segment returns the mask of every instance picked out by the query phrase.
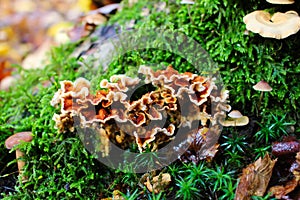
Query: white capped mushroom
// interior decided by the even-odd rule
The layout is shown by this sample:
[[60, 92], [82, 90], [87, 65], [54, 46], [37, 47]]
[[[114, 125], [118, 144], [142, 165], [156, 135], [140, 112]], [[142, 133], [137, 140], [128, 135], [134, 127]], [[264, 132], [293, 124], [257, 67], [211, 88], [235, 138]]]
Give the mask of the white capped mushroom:
[[264, 37], [280, 39], [286, 38], [287, 37], [298, 32], [300, 28], [300, 17], [299, 17], [297, 12], [293, 11], [289, 11], [285, 13], [277, 12], [272, 16], [267, 12], [262, 10], [258, 10], [248, 14], [243, 18], [244, 23], [246, 24], [246, 28], [251, 31], [255, 33], [257, 33]]
[[294, 0], [268, 0], [266, 1], [272, 4], [293, 4], [294, 2]]
[[233, 110], [227, 115], [231, 118], [239, 118], [244, 116], [240, 113], [241, 112], [237, 110]]
[[196, 3], [192, 0], [183, 0], [179, 3], [184, 4], [193, 4]]

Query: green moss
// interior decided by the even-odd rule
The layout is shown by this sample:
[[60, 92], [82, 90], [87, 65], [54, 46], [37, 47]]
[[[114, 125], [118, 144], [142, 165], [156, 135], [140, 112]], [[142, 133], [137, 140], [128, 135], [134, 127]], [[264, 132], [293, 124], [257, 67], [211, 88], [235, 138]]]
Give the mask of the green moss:
[[[252, 162], [259, 156], [270, 150], [271, 143], [280, 139], [290, 125], [294, 123], [295, 129], [299, 132], [299, 115], [296, 111], [299, 107], [300, 87], [299, 77], [300, 73], [300, 61], [299, 52], [300, 39], [298, 33], [283, 40], [267, 39], [252, 33], [244, 34], [245, 26], [242, 20], [244, 15], [256, 9], [265, 9], [271, 6], [264, 1], [231, 1], [227, 0], [199, 1], [193, 5], [180, 5], [178, 1], [165, 0], [169, 13], [158, 11], [152, 4], [163, 1], [154, 0], [150, 2], [142, 1], [132, 8], [125, 7], [121, 12], [112, 17], [110, 23], [118, 23], [123, 26], [131, 19], [136, 20], [135, 29], [152, 29], [159, 27], [172, 30], [178, 30], [200, 43], [218, 66], [224, 83], [230, 91], [230, 103], [234, 109], [238, 109], [244, 114], [252, 117], [260, 123], [260, 131], [253, 132], [249, 127], [226, 129], [222, 133], [220, 150], [215, 159], [210, 163], [201, 163], [197, 166], [190, 164], [186, 165], [176, 162], [163, 170], [172, 174], [173, 181], [167, 191], [157, 195], [151, 194], [144, 188], [138, 186], [139, 175], [135, 175], [112, 171], [104, 166], [85, 150], [78, 137], [74, 133], [58, 134], [52, 119], [53, 114], [59, 111], [50, 105], [50, 101], [56, 91], [60, 88], [59, 81], [66, 80], [74, 80], [83, 73], [79, 69], [78, 61], [70, 56], [77, 44], [64, 45], [53, 49], [49, 56], [50, 64], [43, 69], [26, 71], [19, 68], [20, 79], [9, 92], [0, 91], [0, 169], [7, 168], [16, 171], [15, 163], [12, 156], [7, 156], [9, 152], [3, 145], [6, 138], [16, 132], [23, 131], [32, 131], [34, 135], [33, 143], [20, 145], [20, 148], [27, 152], [27, 162], [25, 173], [29, 178], [28, 183], [18, 183], [13, 194], [4, 199], [95, 199], [110, 196], [115, 187], [119, 188], [127, 196], [142, 197], [146, 199], [167, 199], [176, 197], [180, 199], [188, 199], [192, 197], [205, 199], [209, 196], [213, 198], [232, 199], [236, 185], [236, 180], [243, 167]], [[109, 78], [112, 74], [126, 73], [131, 76], [135, 75], [136, 66], [143, 64], [154, 63], [158, 66], [171, 64], [181, 72], [188, 71], [196, 72], [195, 67], [184, 58], [166, 50], [158, 50], [154, 48], [130, 51], [114, 60], [106, 73], [97, 70], [95, 77], [93, 70], [83, 75], [92, 81], [94, 89], [99, 89], [99, 82], [104, 78]], [[265, 93], [260, 110], [257, 109], [260, 93], [253, 90], [251, 86], [264, 78], [273, 88], [273, 92]], [[150, 8], [150, 15], [145, 18], [140, 15], [141, 10], [146, 7]], [[273, 5], [272, 10], [282, 11], [283, 7]], [[295, 5], [294, 10], [299, 11], [300, 5]], [[190, 188], [191, 180], [195, 180]]]

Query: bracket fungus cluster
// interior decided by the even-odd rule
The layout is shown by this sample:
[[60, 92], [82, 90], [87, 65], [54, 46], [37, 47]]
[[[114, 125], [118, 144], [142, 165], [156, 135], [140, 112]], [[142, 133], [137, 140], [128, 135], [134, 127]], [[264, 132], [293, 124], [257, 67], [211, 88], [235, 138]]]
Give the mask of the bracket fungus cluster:
[[[177, 134], [179, 129], [184, 128], [190, 128], [185, 133], [187, 137], [195, 139], [188, 154], [183, 155], [182, 159], [196, 162], [198, 160], [213, 157], [217, 150], [218, 145], [216, 143], [220, 133], [221, 126], [219, 122], [226, 118], [226, 112], [232, 108], [227, 104], [228, 92], [222, 88], [218, 88], [215, 82], [215, 78], [200, 76], [189, 72], [181, 73], [175, 70], [170, 66], [163, 70], [154, 71], [149, 67], [141, 65], [138, 71], [145, 79], [133, 78], [123, 75], [117, 75], [111, 76], [110, 80], [103, 79], [99, 84], [102, 89], [93, 94], [90, 92], [90, 82], [83, 78], [79, 78], [75, 82], [67, 81], [61, 81], [61, 87], [54, 96], [51, 102], [52, 106], [60, 106], [60, 113], [53, 116], [59, 132], [74, 131], [74, 126], [93, 128], [97, 132], [98, 138], [97, 142], [101, 144], [99, 150], [104, 158], [109, 155], [112, 143], [123, 149], [130, 149], [134, 143], [138, 148], [139, 152], [145, 152], [146, 150], [155, 151], [162, 147], [172, 140], [176, 137], [182, 137]], [[207, 149], [200, 156], [196, 150], [201, 148], [205, 144]]]
[[[280, 12], [277, 12], [272, 15], [266, 11], [262, 10], [257, 10], [246, 15], [243, 20], [246, 25], [246, 29], [259, 34], [263, 37], [279, 39], [283, 39], [293, 34], [297, 33], [300, 29], [300, 18], [297, 12], [291, 10], [284, 13]], [[292, 4], [295, 2], [292, 0], [267, 0], [267, 2], [274, 4]]]

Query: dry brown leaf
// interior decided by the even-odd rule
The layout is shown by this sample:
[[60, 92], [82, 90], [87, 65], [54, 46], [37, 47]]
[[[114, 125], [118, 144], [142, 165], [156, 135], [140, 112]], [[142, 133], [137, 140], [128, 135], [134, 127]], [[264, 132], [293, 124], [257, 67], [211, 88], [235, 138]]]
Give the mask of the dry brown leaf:
[[274, 198], [280, 199], [284, 196], [291, 192], [296, 188], [298, 184], [296, 180], [297, 179], [293, 179], [287, 183], [287, 184], [283, 186], [279, 185], [281, 186], [274, 186], [269, 189], [269, 193], [270, 192], [276, 197]]
[[296, 159], [297, 167], [294, 168], [293, 171], [292, 171], [298, 183], [298, 186], [300, 184], [299, 180], [300, 182], [300, 153], [299, 151], [296, 155]]
[[236, 190], [235, 199], [238, 200], [250, 200], [253, 195], [259, 196], [263, 196], [266, 190], [271, 177], [273, 168], [277, 160], [277, 159], [273, 160], [272, 161], [267, 153], [263, 159], [260, 158], [243, 169], [243, 173], [241, 177], [239, 178], [240, 180], [238, 186]]
[[300, 175], [300, 152], [298, 152], [296, 156], [296, 160], [295, 163], [291, 166], [290, 171], [293, 173], [294, 177], [293, 179], [289, 181], [284, 185], [279, 185], [271, 187], [269, 190], [275, 197], [275, 198], [280, 199], [282, 198], [291, 192], [295, 190], [295, 188], [299, 185]]

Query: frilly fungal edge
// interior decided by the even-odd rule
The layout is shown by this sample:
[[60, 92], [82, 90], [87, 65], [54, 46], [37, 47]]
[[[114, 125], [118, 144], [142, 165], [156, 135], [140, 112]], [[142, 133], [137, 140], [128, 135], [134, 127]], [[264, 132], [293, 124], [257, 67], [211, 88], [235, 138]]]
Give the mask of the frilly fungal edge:
[[[51, 101], [51, 106], [61, 106], [60, 114], [54, 114], [53, 119], [59, 132], [74, 131], [74, 118], [79, 119], [79, 126], [94, 128], [99, 132], [101, 145], [102, 156], [107, 156], [110, 152], [110, 141], [123, 149], [128, 149], [135, 142], [140, 152], [144, 152], [147, 150], [155, 151], [162, 147], [172, 140], [176, 137], [183, 137], [186, 141], [191, 143], [189, 150], [181, 156], [181, 160], [197, 162], [202, 159], [208, 159], [213, 157], [217, 151], [218, 146], [217, 142], [221, 129], [220, 120], [224, 120], [226, 113], [232, 108], [227, 104], [228, 92], [222, 88], [218, 88], [215, 82], [215, 78], [210, 78], [186, 72], [181, 74], [170, 66], [163, 70], [153, 71], [150, 67], [144, 66], [140, 66], [138, 72], [146, 77], [144, 81], [138, 78], [131, 78], [124, 75], [114, 75], [109, 80], [102, 80], [100, 84], [102, 89], [93, 94], [90, 92], [90, 82], [83, 78], [78, 78], [75, 82], [67, 81], [61, 81], [61, 89], [58, 90]], [[154, 89], [149, 91], [143, 90], [143, 94], [137, 94], [141, 97], [132, 101], [132, 92], [138, 87], [143, 87], [143, 85], [151, 85]], [[190, 128], [184, 137], [177, 134], [177, 130], [183, 127]], [[174, 147], [175, 150], [181, 151], [180, 147]], [[196, 128], [191, 128], [196, 123]]]

